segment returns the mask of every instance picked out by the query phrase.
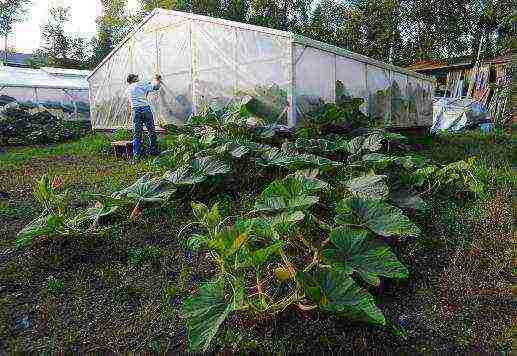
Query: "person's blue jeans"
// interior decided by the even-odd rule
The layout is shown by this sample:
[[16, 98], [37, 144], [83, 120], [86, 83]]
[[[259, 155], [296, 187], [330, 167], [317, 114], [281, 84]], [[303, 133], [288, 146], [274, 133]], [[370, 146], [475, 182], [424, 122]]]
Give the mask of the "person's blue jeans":
[[142, 107], [136, 107], [132, 109], [133, 127], [134, 131], [133, 146], [133, 156], [136, 158], [140, 158], [142, 153], [141, 151], [143, 130], [144, 124], [147, 129], [149, 137], [150, 150], [151, 154], [158, 154], [157, 139], [155, 128], [153, 115], [150, 106], [144, 106]]

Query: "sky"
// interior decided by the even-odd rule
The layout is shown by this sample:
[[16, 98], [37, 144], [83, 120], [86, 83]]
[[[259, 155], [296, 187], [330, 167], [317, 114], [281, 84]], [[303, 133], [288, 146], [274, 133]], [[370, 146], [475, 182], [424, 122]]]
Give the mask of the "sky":
[[[71, 6], [71, 20], [64, 29], [69, 33], [74, 33], [89, 39], [94, 36], [96, 27], [95, 19], [99, 16], [101, 8], [99, 4], [98, 0], [32, 0], [25, 17], [26, 21], [16, 24], [10, 37], [9, 36], [8, 46], [20, 52], [31, 53], [39, 47], [41, 39], [41, 27], [47, 20], [49, 8], [57, 6]], [[135, 9], [139, 0], [128, 0], [128, 5], [131, 9]]]

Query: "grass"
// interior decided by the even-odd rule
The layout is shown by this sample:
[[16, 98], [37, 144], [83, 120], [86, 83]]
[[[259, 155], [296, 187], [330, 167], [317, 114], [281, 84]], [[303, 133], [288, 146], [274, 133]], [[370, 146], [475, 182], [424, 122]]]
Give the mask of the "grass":
[[[104, 135], [93, 135], [74, 142], [48, 147], [9, 148], [0, 154], [0, 191], [8, 194], [0, 203], [0, 246], [0, 354], [31, 350], [37, 352], [122, 352], [126, 351], [175, 352], [183, 351], [187, 348], [185, 324], [180, 314], [181, 301], [194, 292], [199, 282], [209, 279], [211, 267], [205, 257], [186, 250], [184, 242], [176, 239], [178, 231], [190, 221], [189, 207], [178, 204], [145, 213], [138, 224], [123, 220], [112, 227], [109, 234], [96, 239], [64, 241], [57, 245], [43, 244], [29, 251], [14, 252], [12, 248], [17, 232], [40, 211], [31, 194], [35, 179], [46, 173], [61, 175], [73, 198], [73, 208], [86, 207], [95, 201], [87, 192], [108, 193], [126, 186], [152, 167], [149, 159], [133, 165], [109, 156], [109, 141]], [[389, 319], [399, 331], [353, 323], [323, 313], [312, 314], [290, 309], [274, 319], [250, 320], [238, 316], [230, 318], [215, 342], [215, 351], [267, 352], [338, 353], [350, 351], [411, 353], [432, 351], [457, 352], [510, 350], [514, 311], [504, 302], [511, 298], [507, 288], [513, 268], [509, 262], [511, 255], [511, 188], [515, 181], [512, 171], [512, 139], [506, 136], [470, 133], [419, 140], [425, 145], [422, 153], [442, 163], [446, 163], [472, 156], [478, 156], [476, 176], [484, 180], [489, 188], [482, 197], [463, 202], [444, 196], [432, 201], [430, 212], [418, 218], [426, 237], [402, 245], [400, 253], [412, 271], [409, 282], [383, 285], [383, 307]], [[241, 208], [229, 194], [221, 193], [215, 198], [228, 214]], [[473, 279], [484, 282], [482, 290], [466, 291], [461, 288]], [[474, 259], [479, 249], [482, 257]]]

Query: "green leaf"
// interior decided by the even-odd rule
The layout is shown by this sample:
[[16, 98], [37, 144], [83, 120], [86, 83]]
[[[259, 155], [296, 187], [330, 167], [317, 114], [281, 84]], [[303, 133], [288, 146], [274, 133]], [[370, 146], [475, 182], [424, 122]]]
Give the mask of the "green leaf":
[[372, 199], [378, 199], [383, 200], [388, 196], [389, 192], [387, 184], [385, 183], [386, 175], [371, 175], [369, 176], [364, 176], [352, 179], [347, 182], [347, 186], [350, 191], [357, 196], [361, 198]]
[[183, 305], [182, 311], [187, 320], [189, 347], [192, 351], [207, 351], [211, 342], [217, 333], [221, 325], [231, 313], [240, 309], [243, 304], [244, 290], [241, 286], [235, 287], [233, 293], [228, 292], [224, 281], [216, 281], [203, 284], [198, 293], [188, 298]]
[[193, 159], [189, 164], [181, 166], [175, 171], [169, 171], [164, 174], [163, 178], [174, 185], [192, 185], [200, 183], [206, 180], [208, 177], [218, 175], [229, 173], [231, 170], [227, 163], [211, 156]]
[[357, 285], [355, 281], [346, 273], [340, 270], [332, 269], [321, 269], [310, 273], [298, 271], [297, 276], [301, 283], [306, 293], [312, 300], [316, 304], [323, 309], [333, 313], [348, 313], [351, 311], [357, 311], [366, 316], [371, 322], [385, 325], [385, 319], [383, 314], [377, 307], [371, 294], [364, 289]]
[[360, 152], [362, 148], [362, 146], [364, 139], [362, 136], [358, 136], [343, 145], [346, 151], [350, 153], [351, 154], [356, 154]]
[[208, 237], [204, 235], [198, 234], [194, 234], [187, 240], [186, 244], [187, 248], [192, 251], [198, 251], [201, 247], [204, 243], [205, 244], [208, 239]]
[[378, 151], [382, 149], [382, 143], [384, 139], [384, 136], [380, 134], [375, 133], [373, 134], [365, 137], [363, 142], [362, 145], [362, 149], [364, 150], [368, 150], [372, 152], [374, 152]]
[[305, 216], [303, 212], [299, 211], [292, 212], [282, 212], [279, 214], [269, 217], [253, 218], [253, 231], [255, 235], [262, 237], [267, 239], [276, 240], [280, 239], [280, 235], [289, 230], [298, 222], [304, 219]]
[[319, 201], [319, 197], [315, 196], [295, 196], [290, 198], [286, 198], [278, 196], [271, 197], [262, 197], [255, 203], [255, 207], [254, 211], [260, 211], [269, 212], [282, 211], [287, 210], [287, 211], [299, 209], [306, 209], [313, 205]]
[[265, 166], [272, 166], [287, 167], [290, 169], [296, 169], [306, 167], [316, 167], [326, 169], [336, 166], [341, 166], [342, 162], [336, 162], [329, 159], [311, 154], [298, 154], [294, 152], [288, 152], [276, 148], [272, 148], [263, 154], [257, 162], [258, 165]]
[[17, 248], [24, 248], [29, 246], [35, 238], [46, 236], [50, 237], [55, 234], [57, 229], [62, 225], [62, 219], [52, 213], [47, 215], [43, 215], [39, 217], [32, 221], [19, 232], [17, 236], [16, 244]]
[[113, 193], [112, 198], [119, 199], [127, 198], [136, 202], [151, 203], [165, 203], [176, 190], [168, 184], [160, 177], [153, 178], [150, 174], [146, 174], [139, 179], [132, 185], [120, 191]]
[[299, 150], [317, 151], [325, 153], [332, 153], [336, 151], [336, 143], [333, 141], [322, 139], [312, 139], [298, 138], [295, 142], [295, 148]]
[[317, 179], [300, 174], [295, 174], [273, 182], [268, 185], [257, 200], [255, 204], [255, 211], [268, 211], [272, 212], [279, 211], [286, 211], [303, 210], [313, 205], [319, 201], [319, 197], [309, 194], [323, 190], [329, 187], [328, 183]]
[[407, 170], [413, 170], [417, 168], [420, 168], [428, 162], [428, 159], [424, 157], [420, 156], [404, 156], [396, 159], [396, 163], [401, 166]]
[[231, 258], [246, 244], [250, 237], [250, 232], [254, 225], [246, 221], [242, 223], [221, 228], [212, 239], [208, 241], [209, 248], [213, 249], [221, 256], [225, 258]]
[[430, 179], [431, 175], [437, 170], [437, 167], [433, 165], [418, 169], [413, 172], [411, 176], [411, 181], [414, 185], [419, 187], [423, 185], [426, 181]]
[[381, 168], [384, 168], [395, 162], [399, 158], [397, 157], [393, 157], [378, 153], [371, 153], [362, 156], [362, 160], [365, 162], [369, 163]]
[[379, 200], [367, 200], [359, 198], [351, 198], [347, 203], [343, 202], [338, 204], [341, 208], [348, 205], [353, 213], [357, 216], [363, 225], [375, 233], [379, 235], [387, 237], [392, 236], [401, 236], [405, 237], [412, 236], [417, 236], [421, 233], [417, 226], [410, 221], [403, 213], [400, 209], [389, 205]]
[[286, 243], [283, 241], [278, 241], [273, 244], [259, 249], [254, 251], [250, 251], [245, 258], [245, 262], [240, 264], [239, 263], [239, 267], [245, 267], [252, 266], [257, 269], [264, 263], [274, 255], [278, 253]]
[[333, 230], [330, 234], [330, 240], [336, 248], [331, 248], [323, 251], [323, 256], [336, 268], [348, 274], [357, 273], [368, 283], [374, 286], [380, 286], [380, 281], [379, 276], [394, 278], [407, 278], [409, 273], [407, 269], [397, 258], [388, 245], [381, 241], [369, 239], [369, 232], [363, 229], [354, 229], [347, 227]]
[[401, 208], [409, 209], [413, 209], [419, 211], [425, 211], [428, 207], [425, 201], [419, 196], [414, 193], [404, 190], [400, 190], [393, 193], [392, 198], [393, 204]]
[[87, 213], [88, 217], [95, 222], [100, 222], [102, 219], [107, 217], [115, 213], [119, 208], [119, 207], [115, 205], [105, 204], [100, 204], [100, 205], [88, 208]]

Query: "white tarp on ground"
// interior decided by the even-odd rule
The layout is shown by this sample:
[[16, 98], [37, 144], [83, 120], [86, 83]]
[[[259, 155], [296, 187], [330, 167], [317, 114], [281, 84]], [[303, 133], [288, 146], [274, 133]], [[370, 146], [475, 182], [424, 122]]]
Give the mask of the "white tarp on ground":
[[442, 131], [458, 132], [463, 130], [466, 128], [474, 126], [487, 120], [489, 116], [487, 110], [477, 100], [470, 98], [465, 97], [461, 98], [435, 98], [433, 105], [433, 125], [431, 129], [432, 134]]
[[90, 84], [93, 128], [104, 129], [131, 126], [125, 94], [126, 78], [129, 73], [138, 74], [143, 81], [150, 81], [156, 72], [163, 77], [163, 86], [159, 92], [149, 94], [157, 125], [182, 124], [193, 113], [199, 112], [206, 105], [219, 108], [240, 95], [247, 94], [256, 99], [256, 105], [282, 123], [293, 126], [298, 124], [308, 102], [335, 101], [337, 81], [350, 96], [363, 98], [365, 102], [362, 109], [382, 119], [385, 126], [397, 127], [430, 126], [432, 122], [432, 98], [435, 80], [414, 72], [347, 51], [343, 49], [287, 32], [204, 16], [167, 10], [156, 9], [121, 42], [94, 71], [88, 79]]

